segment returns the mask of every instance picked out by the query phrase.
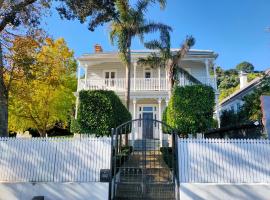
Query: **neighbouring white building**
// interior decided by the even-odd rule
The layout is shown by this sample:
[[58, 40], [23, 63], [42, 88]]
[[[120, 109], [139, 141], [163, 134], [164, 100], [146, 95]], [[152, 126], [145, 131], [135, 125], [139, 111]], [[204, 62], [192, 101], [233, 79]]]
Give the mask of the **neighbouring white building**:
[[[248, 74], [244, 72], [240, 72], [239, 74], [240, 84], [240, 88], [229, 96], [222, 100], [217, 107], [218, 107], [221, 113], [225, 110], [229, 111], [230, 110], [234, 111], [236, 113], [239, 111], [243, 104], [243, 98], [247, 95], [251, 93], [260, 85], [263, 78], [263, 76], [259, 77], [256, 78], [249, 82], [248, 81], [248, 77], [247, 79]], [[270, 75], [270, 69], [269, 69], [264, 72], [266, 75]]]
[[[167, 68], [151, 68], [148, 66], [138, 66], [137, 63], [138, 58], [145, 57], [151, 53], [150, 51], [143, 50], [145, 51], [132, 51], [131, 88], [130, 97], [131, 99], [129, 109], [132, 115], [133, 119], [139, 119], [150, 118], [162, 121], [162, 113], [169, 100], [169, 85]], [[84, 54], [78, 58], [79, 64], [79, 68], [83, 68], [84, 72], [84, 78], [78, 76], [78, 84], [77, 93], [82, 90], [94, 90], [98, 89], [111, 90], [115, 91], [124, 102], [125, 88], [125, 67], [122, 63], [117, 52], [103, 52], [101, 45], [95, 45], [95, 53], [91, 54]], [[190, 50], [183, 60], [181, 60], [180, 66], [183, 68], [203, 84], [212, 86], [216, 94], [216, 103], [218, 99], [218, 95], [215, 72], [215, 59], [217, 58], [217, 54], [210, 50]], [[150, 127], [152, 134], [149, 138], [156, 139], [162, 139], [162, 132], [154, 127]], [[179, 74], [179, 84], [182, 86], [193, 84], [183, 74]], [[135, 133], [135, 139], [141, 137]], [[144, 129], [143, 124], [138, 129]], [[177, 51], [177, 49], [172, 49], [172, 51]]]

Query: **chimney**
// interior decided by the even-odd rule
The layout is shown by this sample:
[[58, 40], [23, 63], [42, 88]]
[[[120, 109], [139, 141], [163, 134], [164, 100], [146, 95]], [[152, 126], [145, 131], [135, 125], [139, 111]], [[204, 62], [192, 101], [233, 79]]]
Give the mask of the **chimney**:
[[102, 46], [98, 44], [94, 45], [95, 54], [96, 53], [102, 53], [103, 51]]
[[239, 75], [240, 83], [240, 89], [244, 88], [247, 84], [248, 82], [247, 77], [247, 73], [246, 72], [240, 71]]

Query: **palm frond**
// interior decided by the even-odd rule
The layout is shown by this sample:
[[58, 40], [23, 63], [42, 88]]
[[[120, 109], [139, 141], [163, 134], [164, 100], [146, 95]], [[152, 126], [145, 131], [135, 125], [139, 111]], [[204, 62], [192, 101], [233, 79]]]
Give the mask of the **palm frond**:
[[152, 33], [158, 31], [163, 32], [167, 32], [165, 31], [169, 32], [173, 30], [172, 29], [170, 26], [160, 23], [148, 22], [150, 23], [146, 23], [144, 26], [140, 27], [139, 26], [138, 32], [141, 33]]
[[115, 5], [117, 8], [119, 17], [121, 21], [128, 21], [130, 10], [130, 8], [129, 1], [125, 0], [116, 0]]
[[164, 67], [164, 63], [162, 59], [163, 58], [161, 58], [154, 54], [151, 55], [145, 58], [139, 58], [137, 62], [139, 66], [150, 66], [152, 68]]
[[149, 0], [138, 0], [137, 4], [136, 5], [136, 12], [141, 13], [143, 13], [147, 11], [147, 8], [150, 2]]
[[148, 49], [154, 50], [158, 49], [156, 50], [161, 50], [163, 48], [161, 42], [157, 40], [153, 40], [148, 42], [147, 42], [143, 45]]
[[176, 59], [179, 60], [183, 58], [185, 56], [192, 46], [194, 46], [195, 42], [195, 38], [192, 36], [186, 36], [186, 38], [180, 49], [177, 53], [176, 55]]

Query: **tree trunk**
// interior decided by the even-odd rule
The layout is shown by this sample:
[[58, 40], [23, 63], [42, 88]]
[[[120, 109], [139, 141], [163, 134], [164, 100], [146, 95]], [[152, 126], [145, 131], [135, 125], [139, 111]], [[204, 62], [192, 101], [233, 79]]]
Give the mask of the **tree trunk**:
[[130, 89], [131, 79], [130, 81], [131, 75], [131, 57], [130, 48], [128, 51], [128, 60], [126, 66], [126, 87], [125, 96], [126, 106], [129, 112], [130, 96]]
[[[131, 55], [130, 46], [127, 51], [127, 55], [126, 72], [126, 85], [125, 98], [127, 110], [129, 111], [130, 97], [130, 91], [131, 79], [130, 81], [131, 77]], [[128, 133], [125, 133], [125, 145], [128, 145]]]
[[3, 58], [2, 45], [0, 41], [0, 136], [3, 137], [7, 137], [8, 135], [8, 92], [5, 85], [4, 80], [4, 73]]
[[8, 137], [8, 99], [4, 93], [3, 92], [2, 86], [0, 86], [0, 137]]
[[171, 98], [172, 92], [174, 85], [174, 66], [175, 65], [171, 64], [169, 66], [169, 76], [168, 74], [169, 78], [169, 100]]

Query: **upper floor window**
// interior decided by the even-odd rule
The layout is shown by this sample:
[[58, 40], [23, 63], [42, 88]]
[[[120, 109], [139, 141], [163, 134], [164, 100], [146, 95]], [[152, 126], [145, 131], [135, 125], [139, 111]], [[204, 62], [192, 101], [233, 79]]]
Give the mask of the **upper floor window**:
[[151, 78], [152, 73], [151, 75], [151, 69], [145, 69], [144, 73], [144, 77], [147, 78]]
[[116, 72], [114, 71], [104, 71], [105, 85], [108, 86], [115, 86], [115, 84]]
[[106, 71], [105, 74], [105, 79], [114, 79], [116, 75], [116, 72], [114, 71]]

